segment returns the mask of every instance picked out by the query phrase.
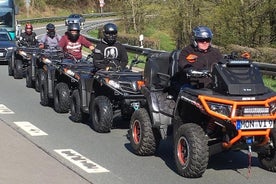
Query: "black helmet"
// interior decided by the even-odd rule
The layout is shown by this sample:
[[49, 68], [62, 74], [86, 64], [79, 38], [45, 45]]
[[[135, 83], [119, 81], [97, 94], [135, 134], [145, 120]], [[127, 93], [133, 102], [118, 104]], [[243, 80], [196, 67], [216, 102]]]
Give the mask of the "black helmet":
[[48, 23], [46, 27], [47, 31], [47, 35], [52, 38], [56, 37], [55, 36], [55, 26], [51, 23], [49, 23], [49, 25]]
[[192, 43], [194, 47], [197, 47], [198, 46], [197, 41], [200, 40], [206, 40], [210, 42], [211, 42], [213, 35], [212, 31], [207, 27], [203, 26], [198, 26], [194, 28], [192, 32]]
[[116, 41], [117, 35], [118, 29], [117, 31], [117, 26], [115, 24], [111, 23], [108, 23], [104, 25], [103, 30], [104, 39], [109, 45], [113, 45]]
[[47, 24], [46, 28], [49, 32], [51, 30], [54, 31], [55, 29], [55, 28], [54, 24], [50, 23], [48, 24]]
[[70, 31], [80, 31], [80, 25], [77, 23], [70, 23], [68, 26], [67, 30]]
[[[67, 30], [68, 30], [67, 33], [68, 37], [71, 42], [76, 42], [78, 39], [80, 35], [80, 25], [77, 23], [71, 23], [70, 25], [69, 23]], [[77, 31], [77, 33], [72, 34], [71, 31]]]

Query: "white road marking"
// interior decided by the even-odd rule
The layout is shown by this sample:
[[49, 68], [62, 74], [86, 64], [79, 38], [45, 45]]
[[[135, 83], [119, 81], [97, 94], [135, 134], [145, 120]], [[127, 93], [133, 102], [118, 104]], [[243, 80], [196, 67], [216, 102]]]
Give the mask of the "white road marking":
[[43, 136], [48, 135], [48, 134], [38, 128], [29, 122], [25, 121], [17, 121], [19, 122], [14, 122], [16, 125], [32, 136]]
[[0, 104], [0, 114], [14, 114], [14, 112], [5, 106], [6, 105]]
[[87, 158], [83, 156], [77, 152], [71, 149], [55, 149], [54, 151], [77, 166], [79, 167], [88, 173], [101, 173], [108, 172], [110, 171], [106, 169], [95, 163]]

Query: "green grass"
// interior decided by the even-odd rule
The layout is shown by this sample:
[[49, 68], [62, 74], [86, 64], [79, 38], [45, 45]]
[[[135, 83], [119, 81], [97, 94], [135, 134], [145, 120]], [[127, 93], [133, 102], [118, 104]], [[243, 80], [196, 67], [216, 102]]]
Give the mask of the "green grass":
[[276, 91], [276, 83], [275, 78], [268, 76], [264, 75], [266, 76], [263, 76], [263, 80], [265, 85], [266, 86], [272, 89], [272, 90]]

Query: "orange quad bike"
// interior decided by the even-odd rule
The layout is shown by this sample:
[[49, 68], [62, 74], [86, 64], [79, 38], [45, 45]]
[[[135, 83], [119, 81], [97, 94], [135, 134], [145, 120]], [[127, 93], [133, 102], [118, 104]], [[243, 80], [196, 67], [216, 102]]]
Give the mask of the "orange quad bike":
[[[145, 84], [142, 88], [142, 92], [145, 96], [147, 100], [146, 105], [135, 111], [131, 118], [129, 134], [130, 143], [134, 153], [138, 155], [153, 155], [156, 151], [161, 139], [165, 139], [169, 136], [173, 136], [174, 148], [174, 158], [177, 170], [180, 175], [189, 178], [194, 178], [201, 177], [206, 170], [210, 156], [228, 150], [247, 150], [251, 156], [252, 151], [257, 153], [261, 166], [268, 171], [276, 172], [276, 130], [275, 126], [276, 112], [276, 93], [264, 85], [261, 74], [256, 66], [250, 61], [246, 59], [237, 59], [226, 58], [212, 67], [212, 71], [208, 71], [204, 70], [200, 71], [190, 70], [187, 74], [191, 79], [195, 85], [181, 88], [176, 100], [167, 92], [170, 85], [170, 78], [177, 70], [177, 62], [179, 55], [179, 51], [174, 51], [171, 53], [155, 53], [150, 55], [147, 59], [144, 72]], [[211, 78], [211, 86], [200, 88], [200, 79], [206, 77]]]

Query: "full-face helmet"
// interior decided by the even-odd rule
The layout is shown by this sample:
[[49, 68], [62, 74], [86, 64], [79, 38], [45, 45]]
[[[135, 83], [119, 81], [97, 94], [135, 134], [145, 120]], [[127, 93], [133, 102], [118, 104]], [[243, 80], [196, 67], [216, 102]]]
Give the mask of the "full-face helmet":
[[68, 37], [70, 41], [75, 42], [77, 41], [80, 35], [80, 29], [81, 29], [79, 24], [77, 23], [72, 23], [68, 25], [67, 32]]
[[109, 45], [113, 45], [116, 42], [118, 30], [117, 31], [117, 26], [115, 24], [111, 23], [108, 23], [104, 25], [103, 29], [104, 41], [106, 41]]
[[48, 23], [46, 27], [48, 36], [52, 38], [55, 36], [55, 28], [54, 24], [50, 23], [49, 24]]

